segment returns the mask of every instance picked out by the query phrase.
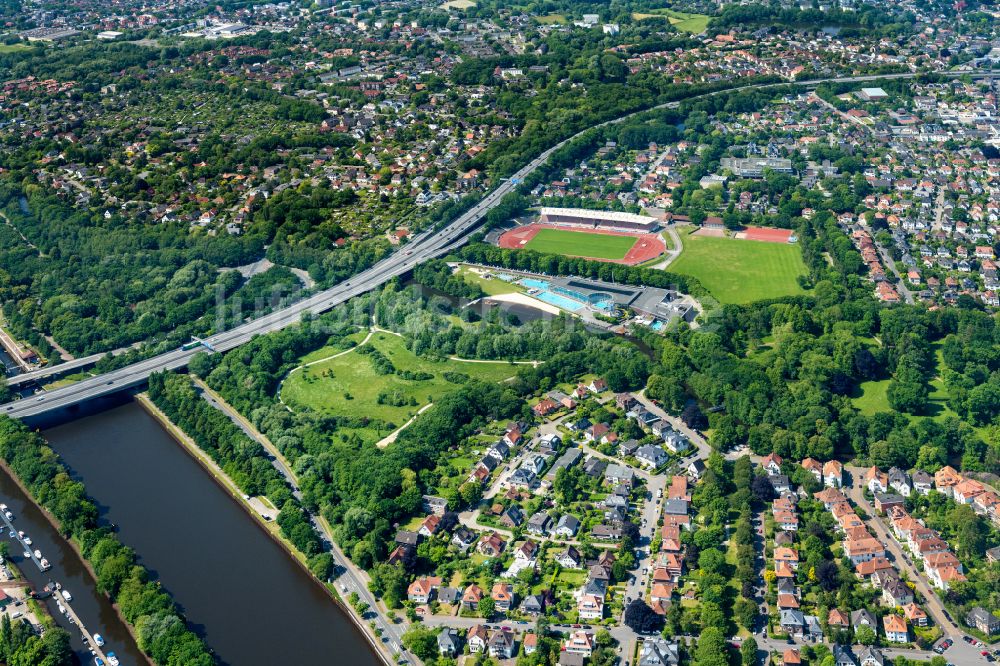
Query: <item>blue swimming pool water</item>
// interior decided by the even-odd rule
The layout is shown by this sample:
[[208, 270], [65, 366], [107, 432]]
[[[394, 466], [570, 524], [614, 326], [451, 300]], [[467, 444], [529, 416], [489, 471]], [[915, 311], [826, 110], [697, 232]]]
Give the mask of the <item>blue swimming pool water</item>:
[[545, 290], [541, 290], [532, 296], [536, 298], [550, 304], [565, 310], [573, 312], [577, 311], [583, 307], [583, 304], [551, 292]]
[[547, 281], [530, 278], [526, 278], [520, 281], [522, 285], [529, 288], [545, 290], [549, 289], [550, 284]]
[[651, 325], [651, 329], [655, 331], [659, 331], [663, 329], [664, 328], [664, 324], [663, 322], [659, 320], [655, 320]]

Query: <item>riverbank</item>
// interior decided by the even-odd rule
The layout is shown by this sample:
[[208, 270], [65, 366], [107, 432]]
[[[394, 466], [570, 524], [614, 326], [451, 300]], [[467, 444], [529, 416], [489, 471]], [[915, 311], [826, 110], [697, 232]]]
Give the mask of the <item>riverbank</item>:
[[308, 568], [306, 556], [280, 534], [275, 523], [264, 519], [245, 496], [234, 481], [194, 441], [188, 434], [170, 420], [164, 412], [154, 404], [147, 394], [143, 393], [136, 396], [137, 402], [150, 416], [154, 418], [175, 443], [204, 470], [209, 474], [216, 484], [253, 518], [253, 523], [272, 539], [308, 577], [336, 605], [343, 615], [349, 619], [358, 631], [368, 642], [374, 655], [387, 666], [392, 666], [395, 662], [390, 655], [386, 655], [384, 647], [366, 623], [354, 613], [354, 609], [341, 598], [335, 589], [317, 578]]
[[0, 468], [11, 480], [38, 511], [75, 555], [78, 561], [89, 577], [89, 582], [95, 593], [103, 597], [108, 603], [125, 629], [129, 633], [137, 648], [137, 652], [145, 659], [147, 666], [156, 666], [150, 658], [139, 646], [138, 635], [135, 628], [124, 616], [118, 604], [99, 591], [97, 584], [98, 576], [92, 565], [84, 556], [80, 544], [71, 536], [67, 536], [54, 516], [49, 512], [47, 508], [42, 506], [1, 456], [0, 459]]

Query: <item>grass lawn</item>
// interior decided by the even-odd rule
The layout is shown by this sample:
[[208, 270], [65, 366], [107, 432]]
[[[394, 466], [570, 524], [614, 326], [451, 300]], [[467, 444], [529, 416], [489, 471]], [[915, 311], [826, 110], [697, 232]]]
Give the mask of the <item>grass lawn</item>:
[[567, 23], [566, 15], [555, 13], [536, 17], [535, 18], [540, 24], [563, 24]]
[[93, 376], [92, 373], [84, 371], [84, 372], [69, 374], [62, 378], [46, 384], [42, 386], [46, 390], [52, 390], [63, 387], [68, 386]]
[[[905, 415], [912, 420], [925, 417], [940, 421], [948, 417], [961, 418], [947, 405], [948, 393], [941, 375], [945, 367], [941, 352], [940, 343], [934, 343], [938, 374], [929, 383], [928, 403], [926, 413], [918, 416]], [[861, 392], [852, 396], [852, 402], [862, 413], [869, 416], [877, 412], [894, 411], [888, 402], [887, 391], [890, 379], [876, 381], [864, 382], [860, 385]], [[981, 437], [986, 438], [985, 428], [975, 428]]]
[[4, 44], [0, 44], [0, 54], [5, 53], [9, 53], [28, 50], [32, 48], [30, 45], [22, 43], [9, 44], [11, 45]]
[[[517, 368], [505, 362], [477, 363], [458, 361], [438, 361], [416, 356], [405, 347], [403, 338], [387, 333], [375, 333], [367, 344], [373, 345], [391, 360], [397, 370], [430, 373], [434, 377], [424, 380], [405, 380], [396, 375], [377, 375], [369, 357], [354, 351], [291, 373], [283, 383], [281, 396], [283, 401], [293, 409], [305, 407], [327, 414], [364, 415], [400, 426], [417, 413], [417, 409], [458, 387], [441, 376], [448, 371], [464, 373], [472, 378], [496, 382], [502, 381], [514, 375]], [[378, 403], [378, 395], [385, 391], [397, 391], [407, 399], [412, 397], [416, 405], [395, 406]], [[355, 431], [366, 441], [375, 441], [379, 434], [373, 429]]]
[[669, 271], [696, 277], [720, 303], [747, 303], [758, 300], [805, 293], [797, 282], [797, 277], [807, 273], [798, 245], [683, 234], [682, 239], [684, 247], [679, 257], [669, 265]]
[[540, 229], [536, 235], [525, 245], [526, 249], [546, 253], [602, 259], [621, 260], [636, 242], [636, 237], [630, 236], [616, 236], [604, 234], [592, 234], [584, 232], [555, 229]]
[[473, 0], [451, 0], [442, 4], [440, 8], [449, 9], [467, 9], [478, 6]]
[[667, 8], [653, 9], [648, 13], [633, 13], [634, 20], [644, 20], [658, 18], [667, 18], [672, 26], [680, 31], [698, 34], [704, 32], [711, 17], [707, 15], [688, 13], [676, 11]]
[[870, 416], [878, 412], [893, 411], [889, 404], [887, 396], [887, 390], [890, 380], [886, 379], [875, 381], [868, 381], [860, 384], [860, 394], [852, 395], [852, 401], [855, 407], [861, 411], [865, 415]]
[[469, 268], [464, 266], [459, 269], [457, 274], [461, 276], [467, 283], [479, 286], [489, 296], [511, 293], [517, 293], [523, 291], [516, 285], [496, 278], [488, 279], [475, 272]]

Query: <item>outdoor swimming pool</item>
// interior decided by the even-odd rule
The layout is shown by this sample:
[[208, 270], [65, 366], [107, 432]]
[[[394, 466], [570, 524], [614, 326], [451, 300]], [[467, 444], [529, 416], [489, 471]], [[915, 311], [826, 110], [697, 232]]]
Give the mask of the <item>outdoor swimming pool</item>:
[[584, 307], [581, 303], [548, 291], [542, 290], [532, 296], [567, 311], [575, 312]]
[[532, 278], [526, 278], [520, 281], [521, 285], [538, 291], [533, 296], [542, 301], [548, 303], [566, 311], [575, 312], [584, 307], [584, 304], [572, 299], [550, 291], [551, 286], [549, 282]]

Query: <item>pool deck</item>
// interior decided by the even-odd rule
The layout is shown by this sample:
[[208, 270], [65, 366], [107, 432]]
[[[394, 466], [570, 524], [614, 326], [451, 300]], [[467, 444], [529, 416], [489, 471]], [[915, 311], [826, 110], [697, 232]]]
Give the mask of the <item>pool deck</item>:
[[521, 293], [510, 293], [508, 294], [501, 294], [487, 297], [489, 300], [503, 302], [507, 302], [535, 308], [554, 315], [560, 314], [562, 310], [555, 306], [540, 300]]

